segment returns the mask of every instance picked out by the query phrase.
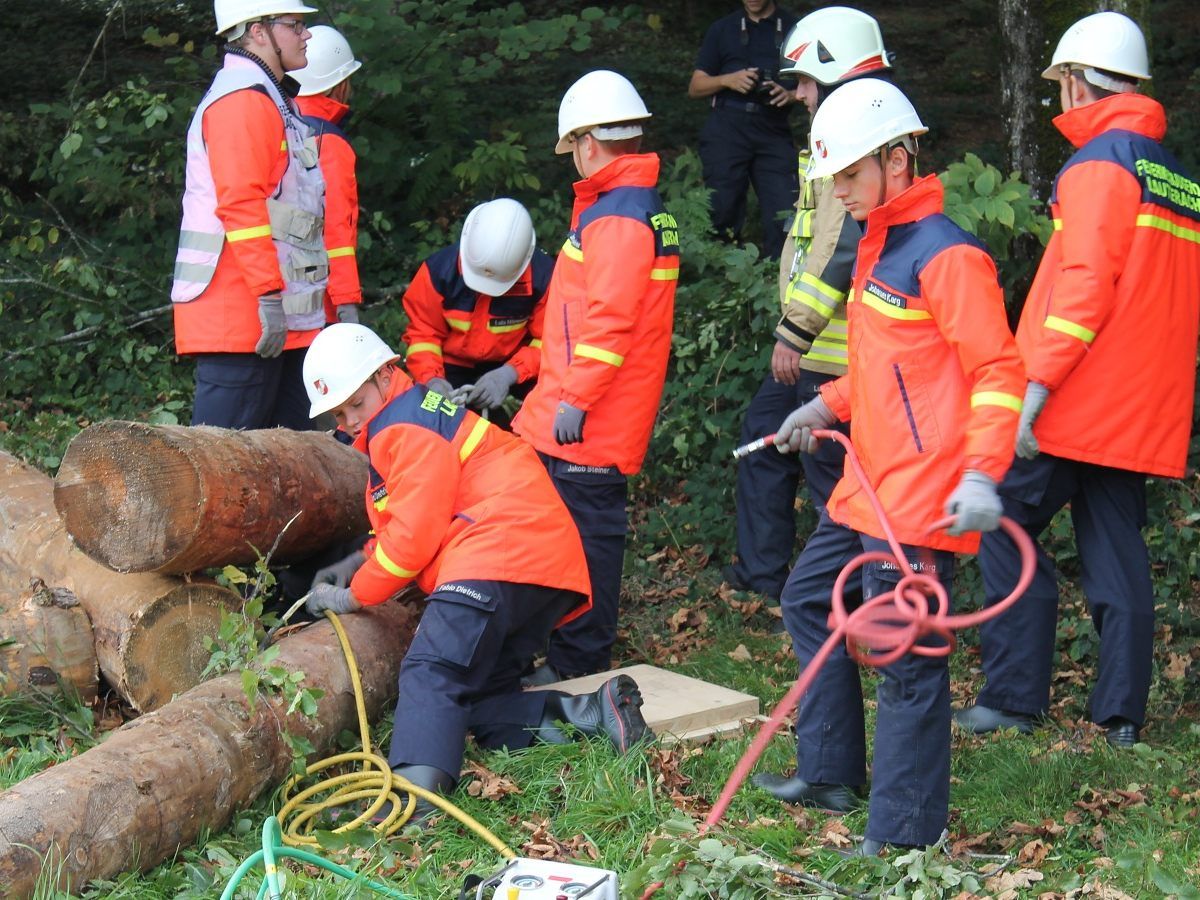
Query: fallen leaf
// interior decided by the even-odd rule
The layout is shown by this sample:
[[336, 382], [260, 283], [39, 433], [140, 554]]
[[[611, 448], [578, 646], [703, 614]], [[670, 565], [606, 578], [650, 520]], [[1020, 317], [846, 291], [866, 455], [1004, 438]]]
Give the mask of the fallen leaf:
[[752, 662], [753, 656], [744, 644], [739, 644], [735, 649], [727, 654], [733, 660], [737, 662]]

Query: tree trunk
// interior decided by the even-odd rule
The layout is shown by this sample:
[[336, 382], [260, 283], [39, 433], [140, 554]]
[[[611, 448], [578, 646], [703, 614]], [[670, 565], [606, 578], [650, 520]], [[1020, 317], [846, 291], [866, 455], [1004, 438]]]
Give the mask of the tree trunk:
[[[288, 776], [292, 759], [283, 728], [312, 742], [318, 757], [329, 753], [342, 729], [357, 730], [353, 689], [340, 647], [330, 625], [324, 621], [281, 640], [277, 663], [305, 673], [304, 686], [323, 689], [316, 717], [285, 716], [286, 702], [278, 695], [259, 698], [253, 710], [248, 707], [238, 671], [204, 683], [155, 712], [125, 724], [100, 744], [75, 758], [41, 772], [0, 794], [0, 884], [9, 886], [5, 897], [30, 897], [41, 871], [58, 872], [58, 889], [78, 892], [87, 882], [136, 868], [147, 870], [195, 841], [202, 831], [224, 829], [236, 811]], [[393, 602], [342, 617], [361, 675], [369, 718], [373, 720], [395, 700], [396, 673], [420, 615], [414, 606]]]
[[86, 614], [71, 591], [59, 588], [50, 589], [40, 579], [32, 579], [29, 588], [22, 592], [0, 590], [0, 694], [34, 691], [55, 692], [62, 690], [72, 693], [82, 702], [89, 703], [97, 697], [98, 676], [92, 629]]
[[250, 563], [279, 541], [271, 560], [287, 564], [369, 530], [362, 497], [367, 481], [367, 458], [325, 434], [278, 429], [243, 432], [207, 427], [156, 426], [127, 422], [104, 422], [86, 428], [70, 442], [55, 481], [54, 502], [75, 544], [94, 559], [117, 571], [186, 573], [212, 566]]
[[191, 582], [156, 574], [118, 574], [85, 557], [71, 542], [53, 505], [51, 479], [0, 451], [0, 585], [21, 590], [32, 576], [73, 591], [92, 622], [98, 666], [110, 685], [137, 710], [150, 711], [198, 683], [210, 656], [205, 641], [218, 633], [221, 610], [241, 605], [237, 594], [211, 583]]

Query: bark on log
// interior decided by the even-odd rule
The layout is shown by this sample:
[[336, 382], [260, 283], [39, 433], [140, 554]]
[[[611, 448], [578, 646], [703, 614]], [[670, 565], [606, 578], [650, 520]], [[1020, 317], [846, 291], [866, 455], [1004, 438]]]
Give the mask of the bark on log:
[[208, 567], [252, 562], [280, 539], [271, 560], [285, 564], [369, 531], [362, 498], [367, 479], [367, 459], [326, 434], [277, 429], [244, 432], [207, 427], [157, 426], [126, 422], [104, 422], [85, 428], [70, 442], [55, 481], [55, 504], [76, 544], [92, 558], [117, 571], [187, 573]]
[[39, 579], [34, 578], [24, 592], [0, 589], [0, 694], [36, 691], [54, 693], [64, 690], [72, 693], [82, 702], [89, 703], [97, 697], [98, 671], [90, 621], [73, 593], [63, 588], [49, 588]]
[[[203, 829], [221, 830], [237, 811], [288, 776], [291, 759], [283, 728], [312, 742], [318, 758], [328, 754], [343, 728], [357, 733], [353, 689], [340, 647], [329, 623], [322, 622], [280, 640], [279, 665], [305, 673], [304, 686], [324, 689], [316, 717], [284, 716], [285, 700], [260, 698], [252, 711], [247, 706], [239, 672], [201, 684], [157, 711], [127, 723], [99, 745], [73, 759], [50, 768], [0, 793], [0, 885], [8, 885], [6, 897], [23, 898], [32, 895], [40, 872], [59, 872], [59, 889], [77, 892], [86, 882], [136, 868], [147, 870], [195, 841]], [[341, 618], [358, 661], [369, 716], [373, 720], [394, 701], [396, 674], [420, 613], [413, 606], [392, 602]]]
[[156, 574], [118, 574], [91, 560], [72, 544], [53, 505], [51, 479], [0, 451], [0, 586], [21, 589], [32, 576], [73, 591], [91, 620], [98, 664], [108, 683], [137, 710], [150, 711], [198, 683], [210, 656], [205, 641], [218, 633], [221, 609], [241, 604], [235, 593], [211, 583], [191, 582]]

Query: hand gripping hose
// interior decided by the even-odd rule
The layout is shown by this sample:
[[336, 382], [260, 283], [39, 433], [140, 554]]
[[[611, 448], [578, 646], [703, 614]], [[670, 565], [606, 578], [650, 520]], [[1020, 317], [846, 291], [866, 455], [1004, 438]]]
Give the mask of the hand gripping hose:
[[[929, 656], [948, 656], [957, 646], [953, 631], [973, 626], [1004, 613], [1025, 591], [1033, 578], [1036, 560], [1033, 541], [1014, 521], [1002, 517], [1000, 525], [1018, 547], [1023, 563], [1015, 589], [1003, 600], [978, 612], [961, 615], [950, 615], [947, 592], [935, 576], [913, 570], [893, 532], [849, 439], [834, 430], [813, 430], [813, 437], [836, 440], [846, 448], [847, 458], [880, 523], [892, 552], [868, 551], [852, 559], [839, 574], [832, 591], [831, 634], [772, 713], [734, 769], [719, 798], [705, 820], [702, 831], [718, 824], [733, 798], [774, 735], [809, 688], [836, 645], [844, 640], [849, 655], [859, 663], [879, 667], [889, 665], [907, 653]], [[902, 574], [894, 590], [879, 594], [848, 615], [844, 603], [844, 588], [851, 575], [867, 562], [892, 562]], [[774, 434], [734, 451], [737, 458], [774, 443]], [[917, 642], [929, 634], [941, 639], [940, 645], [923, 646]], [[931, 530], [943, 529], [954, 522], [953, 515], [936, 523]], [[931, 609], [930, 596], [936, 601]]]

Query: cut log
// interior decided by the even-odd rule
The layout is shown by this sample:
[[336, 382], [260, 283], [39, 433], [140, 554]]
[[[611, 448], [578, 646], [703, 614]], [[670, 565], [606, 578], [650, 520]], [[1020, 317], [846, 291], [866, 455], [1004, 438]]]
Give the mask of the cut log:
[[[316, 717], [285, 716], [286, 702], [277, 695], [248, 707], [238, 672], [201, 684], [154, 713], [135, 719], [111, 734], [105, 742], [68, 761], [52, 767], [0, 793], [0, 885], [7, 885], [6, 897], [21, 898], [32, 895], [40, 871], [59, 872], [58, 889], [77, 892], [86, 882], [136, 868], [148, 869], [196, 841], [202, 831], [225, 828], [236, 811], [288, 777], [292, 757], [282, 729], [311, 740], [319, 758], [329, 753], [343, 728], [357, 733], [353, 688], [337, 639], [329, 623], [321, 622], [280, 641], [279, 665], [305, 673], [304, 686], [324, 689]], [[396, 675], [420, 613], [415, 608], [396, 602], [341, 617], [359, 665], [369, 718], [373, 720], [395, 700]]]
[[99, 667], [109, 684], [138, 711], [150, 711], [198, 683], [210, 655], [205, 643], [218, 633], [222, 608], [237, 608], [241, 601], [235, 593], [210, 582], [188, 581], [157, 574], [118, 574], [91, 560], [72, 544], [53, 505], [52, 479], [0, 451], [0, 586], [21, 590], [32, 576], [73, 591], [91, 621]]
[[96, 699], [98, 688], [98, 672], [90, 621], [73, 593], [63, 588], [49, 588], [39, 579], [32, 579], [29, 588], [23, 592], [0, 590], [0, 695], [33, 691], [55, 693], [66, 691], [86, 704]]
[[368, 476], [366, 456], [337, 442], [328, 434], [281, 429], [237, 431], [208, 427], [158, 426], [127, 422], [104, 422], [83, 429], [69, 444], [55, 481], [55, 504], [73, 541], [92, 558], [117, 571], [187, 573], [213, 566], [251, 563], [279, 540], [271, 560], [282, 563], [293, 562], [369, 530], [362, 497]]

